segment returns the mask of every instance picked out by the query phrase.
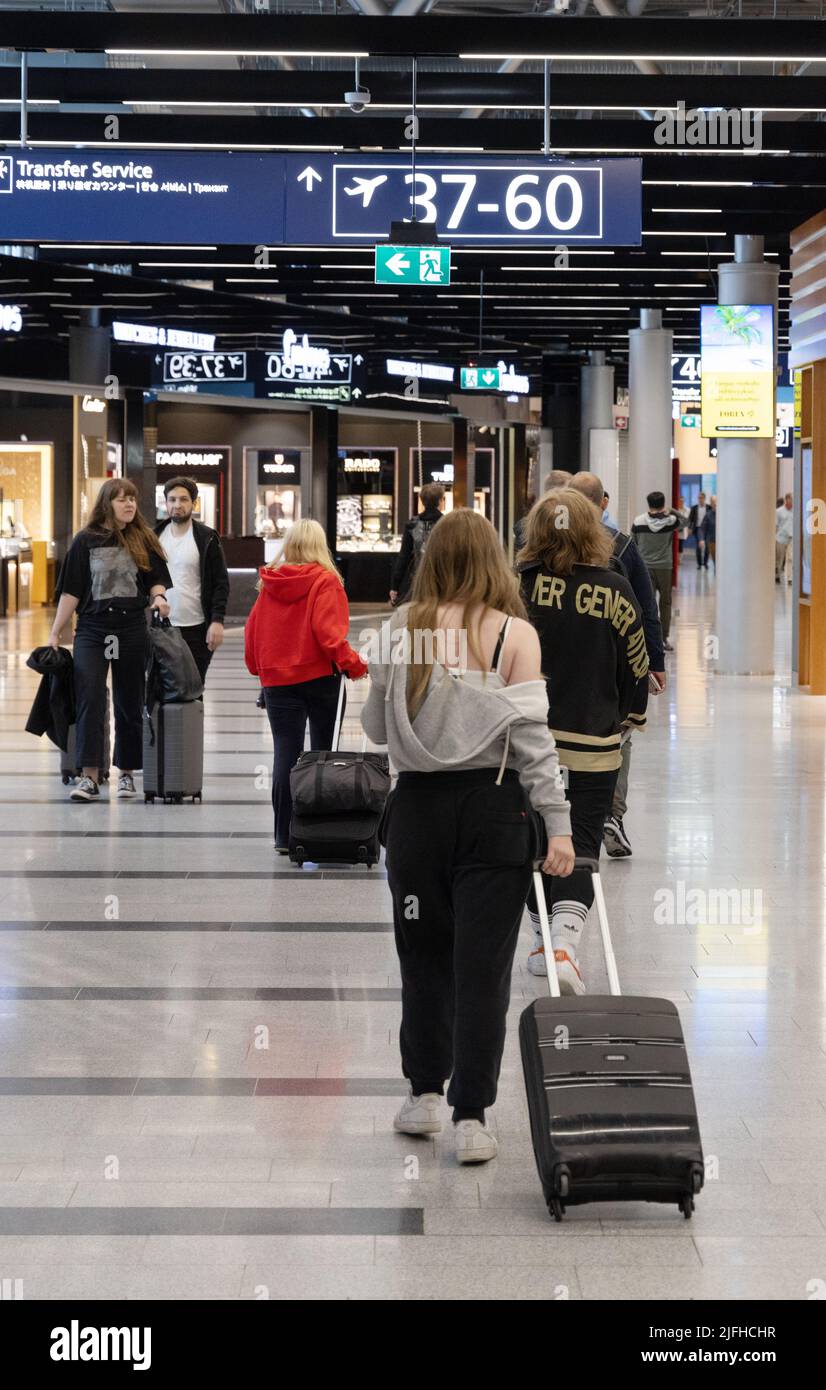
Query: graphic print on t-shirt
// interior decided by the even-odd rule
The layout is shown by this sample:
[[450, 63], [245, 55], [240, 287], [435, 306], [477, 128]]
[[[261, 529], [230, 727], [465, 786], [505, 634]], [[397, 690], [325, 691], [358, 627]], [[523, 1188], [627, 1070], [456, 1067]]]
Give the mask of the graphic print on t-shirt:
[[138, 596], [137, 567], [129, 552], [119, 545], [108, 546], [91, 547], [89, 554], [92, 600], [96, 602], [104, 602], [119, 598], [134, 598]]

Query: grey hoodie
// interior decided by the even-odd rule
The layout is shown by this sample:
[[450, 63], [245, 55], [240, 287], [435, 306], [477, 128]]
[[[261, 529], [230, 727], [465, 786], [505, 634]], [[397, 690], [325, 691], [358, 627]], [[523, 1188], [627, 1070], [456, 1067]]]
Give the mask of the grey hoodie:
[[[402, 662], [389, 659], [370, 664], [370, 689], [362, 713], [363, 729], [374, 743], [387, 746], [395, 771], [440, 772], [504, 766], [516, 769], [531, 804], [542, 816], [549, 836], [570, 835], [570, 810], [564, 791], [554, 739], [548, 726], [548, 705], [545, 681], [540, 679], [501, 688], [482, 689], [451, 674], [440, 662], [434, 661], [426, 696], [413, 722], [409, 719], [406, 692], [408, 666]], [[393, 631], [405, 626], [406, 612], [401, 608], [382, 628], [381, 652], [401, 651], [398, 643], [391, 645]]]
[[683, 519], [677, 511], [671, 510], [663, 513], [646, 512], [635, 518], [632, 527], [632, 536], [647, 567], [657, 569], [669, 569], [673, 567], [673, 533], [684, 525]]

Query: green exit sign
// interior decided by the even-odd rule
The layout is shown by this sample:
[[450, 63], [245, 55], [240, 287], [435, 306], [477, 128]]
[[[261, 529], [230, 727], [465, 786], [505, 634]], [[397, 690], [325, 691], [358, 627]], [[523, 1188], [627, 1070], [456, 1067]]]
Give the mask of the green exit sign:
[[681, 425], [685, 428], [695, 428], [698, 426], [700, 417], [695, 413], [681, 415]]
[[466, 390], [500, 390], [500, 370], [496, 368], [461, 368], [461, 389]]
[[436, 285], [441, 286], [450, 284], [451, 265], [451, 247], [439, 245], [431, 247], [413, 246], [378, 245], [375, 249], [375, 284], [400, 284], [424, 286]]

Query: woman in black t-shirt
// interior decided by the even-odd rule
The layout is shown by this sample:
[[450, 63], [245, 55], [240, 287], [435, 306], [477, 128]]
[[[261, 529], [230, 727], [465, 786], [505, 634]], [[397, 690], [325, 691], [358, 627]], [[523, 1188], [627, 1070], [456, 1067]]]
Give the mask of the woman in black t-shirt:
[[170, 610], [165, 595], [172, 582], [159, 541], [140, 514], [135, 484], [123, 479], [110, 479], [100, 488], [88, 526], [74, 537], [63, 565], [57, 587], [59, 602], [49, 641], [55, 649], [73, 613], [78, 612], [73, 651], [76, 710], [76, 755], [83, 774], [71, 793], [71, 800], [90, 801], [98, 797], [103, 757], [107, 667], [111, 660], [115, 719], [114, 763], [119, 769], [118, 798], [135, 797], [134, 770], [142, 766], [142, 715], [147, 634], [145, 608], [155, 606], [164, 617]]

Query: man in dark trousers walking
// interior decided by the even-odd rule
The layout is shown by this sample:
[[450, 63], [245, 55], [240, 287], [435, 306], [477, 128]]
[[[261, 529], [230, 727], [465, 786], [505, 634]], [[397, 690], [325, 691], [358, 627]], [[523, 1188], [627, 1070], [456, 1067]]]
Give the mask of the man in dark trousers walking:
[[442, 517], [444, 510], [445, 487], [438, 483], [427, 483], [422, 486], [419, 494], [423, 510], [406, 523], [399, 555], [393, 570], [389, 595], [391, 602], [395, 605], [405, 602], [409, 595], [414, 577], [432, 529]]

